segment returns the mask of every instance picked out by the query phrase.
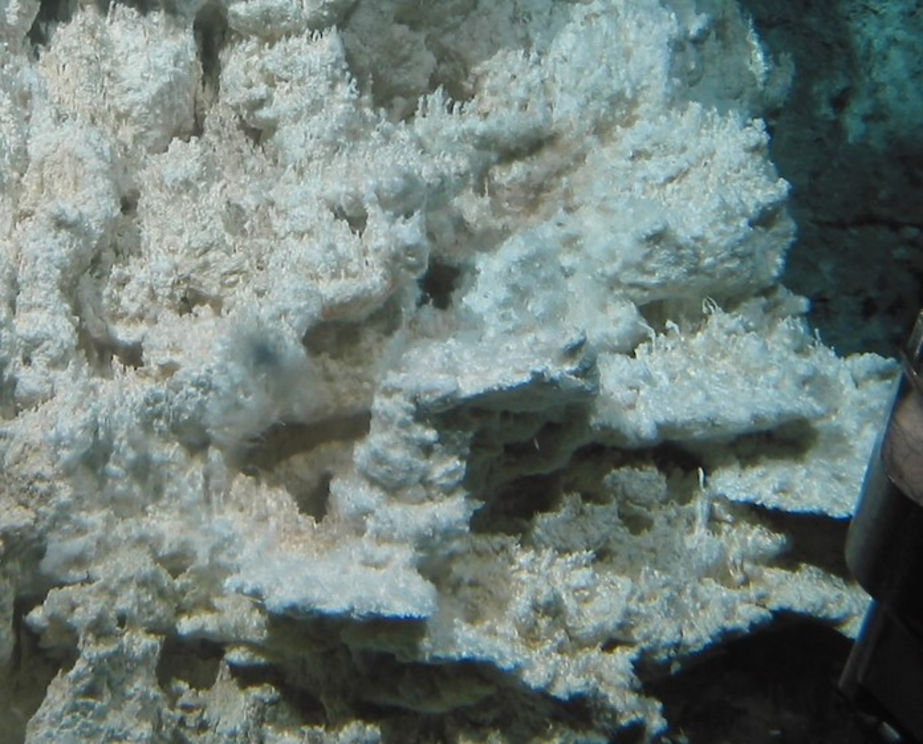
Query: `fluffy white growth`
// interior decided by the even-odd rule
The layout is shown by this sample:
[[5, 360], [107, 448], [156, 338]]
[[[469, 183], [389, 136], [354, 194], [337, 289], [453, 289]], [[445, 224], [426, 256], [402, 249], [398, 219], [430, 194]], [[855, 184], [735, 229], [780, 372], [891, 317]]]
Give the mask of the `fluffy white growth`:
[[71, 21], [56, 28], [49, 48], [41, 57], [38, 67], [47, 88], [48, 103], [58, 110], [106, 129], [137, 163], [143, 152], [161, 152], [174, 137], [189, 134], [193, 130], [196, 89], [201, 72], [192, 28], [181, 20], [159, 12], [142, 14], [130, 7], [114, 4], [105, 18], [91, 5], [76, 12]]
[[11, 741], [271, 741], [376, 742], [390, 730], [420, 739], [606, 741], [636, 723], [653, 736], [666, 726], [658, 701], [642, 693], [637, 670], [667, 674], [726, 636], [755, 631], [779, 613], [797, 613], [854, 633], [863, 595], [789, 538], [805, 514], [833, 535], [855, 496], [895, 365], [873, 356], [841, 360], [815, 340], [801, 318], [805, 304], [777, 284], [793, 228], [758, 113], [778, 101], [786, 79], [730, 0], [506, 1], [248, 0], [148, 7], [77, 5], [31, 29], [38, 4], [0, 1], [0, 452], [0, 721], [14, 721]]
[[38, 0], [5, 0], [0, 6], [0, 32], [3, 42], [15, 48], [20, 44], [27, 33], [34, 20], [39, 8]]
[[267, 430], [274, 424], [302, 422], [310, 419], [312, 411], [320, 408], [316, 377], [298, 337], [293, 338], [284, 327], [278, 328], [256, 319], [244, 319], [219, 344], [215, 353], [214, 385], [205, 412], [205, 427], [212, 440], [219, 444], [232, 445], [243, 443]]

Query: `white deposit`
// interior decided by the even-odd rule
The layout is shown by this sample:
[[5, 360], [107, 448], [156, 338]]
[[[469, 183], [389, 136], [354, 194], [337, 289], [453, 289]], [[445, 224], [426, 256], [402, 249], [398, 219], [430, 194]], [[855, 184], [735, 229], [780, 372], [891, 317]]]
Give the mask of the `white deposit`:
[[158, 5], [37, 4], [36, 0], [0, 0], [0, 743], [144, 743], [605, 742], [630, 725], [655, 738], [667, 724], [643, 677], [671, 674], [708, 647], [770, 624], [777, 613], [807, 616], [854, 635], [866, 605], [861, 590], [805, 544], [800, 519], [837, 536], [853, 507], [897, 365], [874, 355], [839, 358], [816, 339], [802, 317], [807, 304], [778, 283], [794, 230], [760, 114], [783, 101], [792, 70], [769, 56], [732, 0], [179, 0]]

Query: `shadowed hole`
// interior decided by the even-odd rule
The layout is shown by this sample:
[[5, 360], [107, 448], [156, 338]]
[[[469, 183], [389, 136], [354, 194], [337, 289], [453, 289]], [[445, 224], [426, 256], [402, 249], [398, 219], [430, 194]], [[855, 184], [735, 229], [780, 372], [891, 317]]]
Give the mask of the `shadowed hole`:
[[770, 629], [711, 648], [698, 659], [689, 661], [686, 670], [674, 676], [664, 676], [646, 685], [647, 691], [664, 702], [664, 710], [672, 731], [683, 733], [688, 744], [713, 744], [717, 742], [747, 741], [751, 744], [776, 744], [780, 742], [823, 744], [846, 741], [848, 713], [837, 692], [837, 681], [850, 651], [850, 641], [830, 627], [798, 617], [783, 617]]

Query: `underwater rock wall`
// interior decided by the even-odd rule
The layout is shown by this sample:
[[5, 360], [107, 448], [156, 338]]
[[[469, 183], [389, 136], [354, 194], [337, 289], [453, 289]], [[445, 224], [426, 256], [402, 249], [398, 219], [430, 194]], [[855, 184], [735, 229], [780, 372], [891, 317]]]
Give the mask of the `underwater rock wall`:
[[788, 256], [784, 284], [812, 301], [810, 320], [825, 341], [842, 355], [869, 350], [891, 356], [904, 341], [920, 307], [923, 270], [923, 220], [920, 216], [920, 188], [923, 183], [923, 98], [919, 94], [923, 71], [923, 10], [915, 0], [896, 0], [880, 6], [857, 0], [818, 4], [784, 0], [741, 0], [741, 5], [753, 14], [761, 39], [780, 56], [787, 57], [796, 71], [785, 105], [765, 112], [772, 135], [771, 158], [794, 189], [789, 207], [798, 224], [798, 239]]
[[778, 283], [794, 228], [759, 114], [783, 101], [793, 71], [770, 57], [736, 4], [722, 0], [503, 1], [250, 0], [112, 5], [24, 2], [0, 6], [0, 378], [3, 478], [0, 494], [0, 707], [7, 742], [150, 742], [605, 741], [632, 727], [653, 738], [666, 729], [660, 702], [645, 688], [715, 644], [795, 613], [854, 633], [866, 600], [847, 576], [836, 546], [856, 496], [896, 365], [877, 356], [838, 357], [815, 338], [803, 317], [808, 305]]

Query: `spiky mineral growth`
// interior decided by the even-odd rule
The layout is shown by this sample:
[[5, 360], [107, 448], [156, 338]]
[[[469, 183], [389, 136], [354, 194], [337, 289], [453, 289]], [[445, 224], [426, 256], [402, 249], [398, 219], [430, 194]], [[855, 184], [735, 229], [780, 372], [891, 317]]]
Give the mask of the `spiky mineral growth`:
[[810, 513], [817, 534], [837, 533], [854, 500], [892, 366], [875, 356], [840, 359], [813, 339], [800, 318], [805, 305], [776, 284], [793, 228], [758, 114], [786, 85], [731, 0], [511, 0], [423, 3], [410, 0], [220, 0], [131, 5], [24, 0], [0, 5], [0, 392], [3, 413], [0, 562], [0, 741], [11, 742], [151, 742], [604, 741], [626, 725], [663, 730], [660, 703], [640, 686], [726, 637], [765, 625], [780, 611], [817, 618], [850, 631], [864, 604], [857, 590], [786, 532]]

